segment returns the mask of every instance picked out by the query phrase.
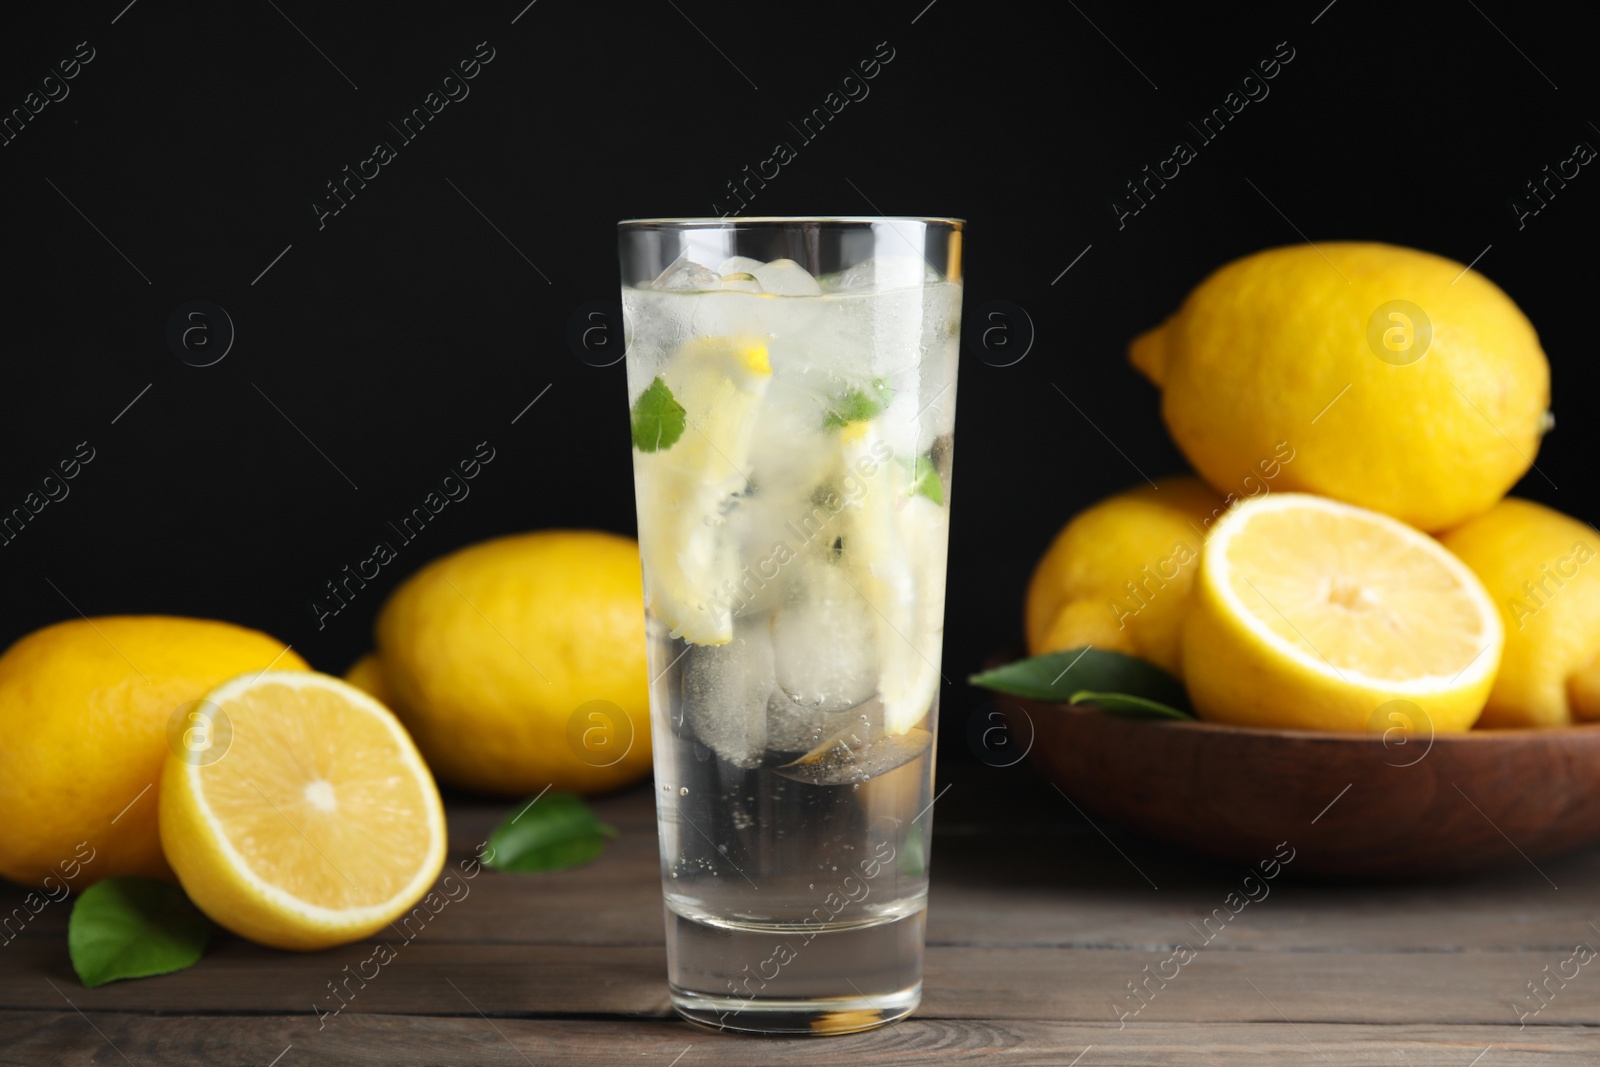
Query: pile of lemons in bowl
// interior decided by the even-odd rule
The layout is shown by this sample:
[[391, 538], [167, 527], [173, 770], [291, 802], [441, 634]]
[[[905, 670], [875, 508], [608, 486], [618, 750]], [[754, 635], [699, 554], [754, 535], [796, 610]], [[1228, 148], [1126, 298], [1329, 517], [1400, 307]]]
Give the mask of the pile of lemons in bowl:
[[1547, 727], [1600, 718], [1600, 563], [1600, 533], [1586, 523], [1506, 492], [1532, 468], [1543, 435], [1551, 428], [1549, 366], [1533, 326], [1508, 296], [1480, 274], [1439, 256], [1379, 243], [1340, 243], [1267, 250], [1226, 265], [1204, 280], [1165, 323], [1132, 341], [1130, 359], [1162, 392], [1162, 416], [1173, 438], [1199, 475], [1170, 478], [1099, 501], [1070, 520], [1038, 563], [1027, 593], [1025, 625], [1033, 655], [1090, 646], [1139, 656], [1181, 677], [1200, 718], [1230, 724], [1357, 733], [1390, 727], [1380, 710], [1399, 699], [1421, 711], [1414, 728], [1446, 733], [1481, 727]]

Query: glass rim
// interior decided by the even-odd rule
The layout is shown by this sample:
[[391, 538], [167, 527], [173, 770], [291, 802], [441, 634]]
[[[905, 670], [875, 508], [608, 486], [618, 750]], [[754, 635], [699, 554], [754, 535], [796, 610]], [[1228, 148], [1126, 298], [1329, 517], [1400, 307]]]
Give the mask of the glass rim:
[[619, 230], [650, 228], [685, 229], [730, 228], [743, 225], [772, 226], [799, 224], [834, 225], [866, 225], [892, 223], [915, 223], [948, 227], [955, 231], [962, 231], [967, 220], [956, 217], [914, 216], [875, 216], [758, 216], [637, 218], [620, 220], [617, 224]]

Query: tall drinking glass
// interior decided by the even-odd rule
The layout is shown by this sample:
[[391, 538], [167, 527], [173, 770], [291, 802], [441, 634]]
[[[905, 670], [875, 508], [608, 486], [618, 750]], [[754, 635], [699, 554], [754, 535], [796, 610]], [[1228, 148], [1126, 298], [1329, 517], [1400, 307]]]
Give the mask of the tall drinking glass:
[[961, 220], [922, 218], [732, 218], [628, 220], [619, 229], [636, 501], [645, 590], [652, 726], [671, 997], [682, 1016], [713, 1027], [773, 1033], [840, 1033], [870, 1028], [908, 1015], [920, 1001], [961, 305]]

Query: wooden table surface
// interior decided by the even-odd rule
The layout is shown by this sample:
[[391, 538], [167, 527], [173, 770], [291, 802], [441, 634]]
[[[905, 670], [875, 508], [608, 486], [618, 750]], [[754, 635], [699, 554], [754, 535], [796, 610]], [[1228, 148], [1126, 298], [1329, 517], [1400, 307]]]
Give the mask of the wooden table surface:
[[[220, 934], [198, 966], [178, 974], [84, 989], [72, 973], [64, 940], [69, 903], [50, 905], [0, 951], [0, 1064], [274, 1065], [339, 1064], [634, 1064], [658, 1067], [752, 1064], [1174, 1064], [1493, 1067], [1600, 1063], [1600, 962], [1573, 964], [1575, 946], [1600, 946], [1600, 848], [1530, 864], [1508, 842], [1506, 867], [1467, 879], [1380, 885], [1307, 881], [1286, 872], [1239, 906], [1243, 869], [1091, 824], [1033, 770], [956, 767], [936, 810], [925, 997], [914, 1017], [877, 1032], [829, 1038], [769, 1039], [711, 1032], [677, 1021], [668, 1007], [652, 796], [646, 785], [594, 803], [622, 833], [601, 859], [586, 868], [544, 875], [482, 874], [393, 957], [337, 1014], [331, 988], [374, 954], [371, 942], [308, 955], [277, 952]], [[451, 861], [467, 857], [510, 806], [456, 797], [450, 800]], [[1153, 972], [1176, 975], [1146, 984], [1148, 1001], [1133, 1000], [1127, 986]], [[0, 905], [8, 913], [22, 894], [5, 886]], [[1542, 1008], [1527, 986], [1547, 979]], [[1181, 945], [1195, 953], [1184, 964], [1169, 963]], [[1202, 925], [1219, 908], [1231, 918]]]

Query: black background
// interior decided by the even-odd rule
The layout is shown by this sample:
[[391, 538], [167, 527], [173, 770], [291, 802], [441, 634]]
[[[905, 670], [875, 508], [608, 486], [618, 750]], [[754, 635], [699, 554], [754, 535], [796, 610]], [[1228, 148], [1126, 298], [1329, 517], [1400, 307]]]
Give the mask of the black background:
[[[1070, 514], [1101, 496], [1184, 467], [1160, 424], [1156, 393], [1125, 364], [1127, 339], [1163, 318], [1210, 269], [1242, 253], [1299, 240], [1381, 239], [1472, 261], [1528, 311], [1552, 359], [1558, 426], [1518, 491], [1594, 521], [1594, 242], [1600, 179], [1589, 166], [1520, 230], [1510, 200], [1581, 140], [1600, 146], [1591, 37], [1567, 6], [1314, 0], [1274, 5], [976, 4], [968, 0], [736, 5], [687, 0], [610, 4], [307, 5], [301, 0], [220, 5], [114, 0], [34, 12], [0, 36], [0, 107], [9, 112], [84, 40], [96, 56], [0, 153], [5, 257], [0, 512], [16, 507], [80, 441], [95, 449], [94, 461], [0, 553], [0, 643], [76, 613], [164, 612], [224, 618], [277, 634], [322, 669], [339, 672], [369, 646], [372, 618], [386, 592], [430, 558], [485, 537], [549, 526], [634, 530], [622, 366], [589, 366], [566, 340], [575, 309], [616, 298], [615, 221], [627, 217], [713, 214], [725, 191], [884, 41], [895, 58], [749, 205], [758, 214], [948, 214], [966, 217], [967, 315], [998, 299], [1025, 308], [1037, 334], [1026, 359], [1004, 368], [963, 352], [945, 670], [946, 758], [967, 759], [963, 722], [983, 700], [960, 679], [1019, 638], [1022, 590], [1036, 556]], [[321, 628], [309, 603], [484, 440], [496, 459], [358, 598]], [[1120, 229], [1110, 200], [1150, 165], [1282, 41], [1295, 57], [1195, 161]], [[196, 298], [223, 306], [237, 329], [231, 352], [211, 367], [187, 366], [166, 342], [169, 315]], [[411, 145], [386, 132], [482, 41], [495, 56]], [[321, 228], [311, 205], [380, 138], [397, 142], [399, 156]]]

